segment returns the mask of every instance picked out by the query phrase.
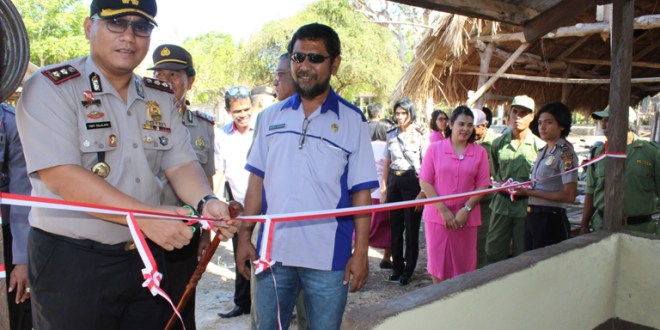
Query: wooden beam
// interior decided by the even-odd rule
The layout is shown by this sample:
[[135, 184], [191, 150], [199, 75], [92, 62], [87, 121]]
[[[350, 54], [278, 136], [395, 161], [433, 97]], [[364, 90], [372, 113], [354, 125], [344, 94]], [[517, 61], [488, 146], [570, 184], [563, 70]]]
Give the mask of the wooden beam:
[[[480, 69], [479, 69], [481, 73], [488, 73], [489, 71], [491, 58], [495, 47], [493, 43], [488, 44], [484, 52], [479, 52], [480, 60]], [[482, 87], [487, 81], [487, 76], [479, 76], [478, 83], [478, 89]], [[475, 107], [479, 109], [482, 108], [484, 101], [483, 97], [477, 100]]]
[[539, 14], [537, 10], [519, 5], [515, 5], [507, 2], [487, 0], [473, 0], [469, 1], [459, 0], [443, 0], [442, 2], [430, 0], [396, 0], [396, 2], [403, 3], [408, 5], [430, 9], [449, 13], [458, 14], [470, 17], [480, 18], [507, 23], [520, 26], [533, 17]]
[[[568, 37], [578, 37], [602, 33], [610, 33], [610, 22], [599, 22], [597, 23], [580, 23], [573, 26], [558, 28], [556, 32], [551, 32], [544, 35], [543, 38], [548, 39], [554, 39]], [[492, 42], [505, 42], [512, 41], [525, 42], [525, 37], [523, 32], [516, 33], [499, 34], [479, 36], [472, 38], [483, 41], [487, 43]], [[646, 15], [635, 18], [633, 26], [635, 30], [648, 30], [660, 27], [660, 14], [654, 15]]]
[[596, 7], [596, 3], [592, 0], [569, 0], [565, 1], [562, 1], [550, 9], [543, 12], [524, 24], [523, 29], [524, 38], [526, 42], [532, 42], [558, 27], [569, 22], [575, 17], [590, 8]]
[[576, 50], [585, 42], [591, 37], [589, 36], [584, 36], [579, 39], [579, 40], [575, 42], [568, 48], [561, 53], [557, 58], [557, 60], [562, 60], [568, 57], [569, 56]]
[[[634, 0], [614, 0], [612, 26], [611, 53], [612, 63], [610, 76], [612, 81], [610, 88], [609, 102], [610, 110], [607, 135], [609, 143], [609, 153], [626, 152], [626, 147], [628, 127], [628, 109], [630, 100], [632, 67], [633, 31], [632, 22], [634, 18]], [[625, 159], [607, 157], [606, 162], [605, 206], [604, 229], [618, 231], [621, 227], [624, 214], [621, 195], [625, 182]]]
[[[612, 62], [608, 60], [581, 59], [565, 59], [564, 61], [569, 63], [582, 64], [596, 65], [603, 66], [611, 66]], [[646, 62], [638, 61], [634, 61], [630, 63], [634, 67], [639, 67], [656, 69], [660, 69], [660, 63]]]
[[471, 96], [467, 101], [467, 106], [471, 107], [486, 91], [490, 89], [493, 85], [499, 78], [514, 62], [530, 45], [527, 43], [522, 43], [518, 48], [506, 62], [500, 68], [493, 77], [492, 77]]
[[[570, 78], [550, 77], [528, 76], [515, 74], [495, 73], [459, 72], [454, 72], [453, 74], [474, 76], [485, 75], [495, 78], [495, 77], [507, 79], [551, 83], [570, 84], [583, 85], [589, 85], [610, 84], [612, 79], [601, 78], [603, 79], [582, 79]], [[641, 84], [656, 83], [660, 82], [660, 77], [648, 77], [644, 78], [634, 78], [630, 79], [630, 84]]]

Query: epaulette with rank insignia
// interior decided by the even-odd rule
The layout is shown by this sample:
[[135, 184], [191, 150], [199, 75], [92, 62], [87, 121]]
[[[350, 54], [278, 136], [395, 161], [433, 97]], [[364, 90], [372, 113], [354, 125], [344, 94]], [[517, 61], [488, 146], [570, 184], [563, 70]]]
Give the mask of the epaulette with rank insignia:
[[152, 78], [145, 77], [143, 80], [145, 86], [163, 91], [170, 93], [174, 93], [171, 84], [167, 82]]
[[50, 79], [54, 84], [58, 85], [66, 81], [76, 77], [80, 76], [80, 72], [77, 69], [70, 65], [65, 65], [58, 67], [49, 69], [41, 71], [42, 74]]
[[210, 115], [200, 111], [194, 110], [196, 111], [192, 111], [193, 115], [198, 118], [202, 119], [208, 122], [213, 125], [215, 125], [214, 119], [213, 116]]

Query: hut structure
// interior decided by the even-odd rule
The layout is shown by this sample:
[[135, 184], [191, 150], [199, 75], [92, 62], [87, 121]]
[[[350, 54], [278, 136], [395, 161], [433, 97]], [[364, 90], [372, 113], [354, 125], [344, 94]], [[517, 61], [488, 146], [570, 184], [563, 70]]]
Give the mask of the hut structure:
[[[543, 8], [531, 8], [559, 1], [494, 1], [502, 3], [498, 13], [504, 14], [507, 6], [523, 11], [519, 15], [512, 13], [498, 22], [477, 17], [488, 15], [492, 4], [477, 8], [480, 12], [468, 12], [472, 17], [446, 13], [417, 47], [415, 59], [399, 83], [395, 98], [406, 96], [420, 104], [443, 103], [452, 106], [466, 103], [472, 106], [494, 106], [508, 103], [515, 95], [526, 94], [535, 99], [538, 105], [561, 100], [571, 108], [588, 113], [602, 109], [607, 105], [610, 90], [612, 5], [593, 6], [583, 11], [566, 9], [551, 16], [543, 15], [562, 5], [556, 5], [542, 13]], [[635, 0], [634, 5], [634, 22], [630, 105], [636, 105], [646, 97], [660, 93], [660, 4], [655, 0]], [[546, 24], [557, 23], [563, 19], [565, 23], [546, 32], [525, 30], [535, 21], [544, 20]], [[454, 1], [398, 1], [404, 3], [442, 9], [445, 5]], [[536, 13], [536, 17], [525, 19], [522, 13]], [[448, 8], [456, 12], [466, 8]], [[537, 39], [529, 40], [529, 35], [537, 35]], [[498, 20], [502, 17], [487, 17]]]

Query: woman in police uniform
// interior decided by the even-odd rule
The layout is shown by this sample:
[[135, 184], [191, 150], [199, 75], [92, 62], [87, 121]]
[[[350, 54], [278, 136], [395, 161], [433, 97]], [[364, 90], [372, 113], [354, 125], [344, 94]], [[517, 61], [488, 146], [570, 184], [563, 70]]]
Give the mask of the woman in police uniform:
[[[421, 165], [423, 135], [412, 125], [417, 117], [413, 103], [406, 97], [394, 103], [394, 117], [397, 127], [388, 132], [384, 157], [385, 161], [381, 185], [381, 203], [389, 203], [416, 199], [420, 193], [420, 187], [417, 175]], [[421, 220], [421, 208], [412, 207], [390, 211], [390, 220], [392, 235], [392, 251], [393, 271], [388, 280], [404, 285], [408, 285], [416, 266], [419, 252], [419, 231]], [[405, 233], [405, 258], [404, 255], [404, 231]]]
[[560, 102], [545, 104], [536, 115], [530, 127], [533, 133], [538, 136], [546, 142], [546, 146], [540, 149], [531, 173], [532, 189], [517, 189], [516, 194], [529, 196], [528, 209], [525, 225], [525, 250], [531, 250], [554, 244], [569, 238], [570, 226], [562, 203], [573, 203], [577, 194], [577, 171], [571, 171], [578, 163], [578, 159], [571, 144], [565, 140], [571, 130], [571, 113], [567, 106]]

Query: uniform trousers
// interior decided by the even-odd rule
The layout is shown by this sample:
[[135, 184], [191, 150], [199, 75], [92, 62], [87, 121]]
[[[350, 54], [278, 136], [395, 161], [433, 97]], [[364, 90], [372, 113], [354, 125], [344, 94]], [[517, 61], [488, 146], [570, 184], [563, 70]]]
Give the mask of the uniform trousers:
[[567, 239], [570, 237], [570, 224], [567, 217], [565, 209], [560, 207], [539, 207], [530, 205], [525, 224], [525, 250], [528, 251], [555, 244]]
[[490, 227], [490, 223], [492, 212], [489, 205], [490, 203], [490, 199], [485, 202], [480, 202], [481, 218], [482, 222], [477, 231], [477, 268], [480, 268], [486, 265], [486, 243], [488, 232]]
[[[15, 303], [16, 297], [16, 289], [12, 292], [7, 292], [7, 296], [8, 304], [10, 329], [15, 330], [29, 330], [33, 328], [32, 324], [31, 301], [28, 299], [27, 301], [17, 304]], [[2, 225], [3, 233], [4, 257], [6, 268], [7, 289], [9, 286], [9, 278], [14, 266], [12, 260], [12, 246], [13, 238], [11, 232], [10, 226], [8, 225]]]
[[[392, 250], [393, 274], [411, 277], [416, 267], [419, 253], [419, 234], [422, 212], [415, 212], [414, 207], [410, 208], [399, 209], [390, 211], [390, 220], [392, 236], [392, 240], [391, 244]], [[412, 170], [412, 175], [396, 176], [393, 171], [390, 171], [387, 189], [387, 202], [390, 203], [402, 201], [414, 200], [420, 191], [419, 180]], [[405, 254], [404, 251], [404, 243], [405, 245]]]
[[[247, 311], [251, 310], [250, 280], [245, 279], [238, 271], [238, 265], [236, 264], [235, 271], [236, 273], [235, 285], [234, 300], [235, 305]], [[232, 238], [232, 243], [234, 254], [234, 259], [235, 263], [237, 263], [236, 257], [236, 253], [238, 244], [238, 234], [235, 234]], [[246, 262], [246, 267], [250, 268], [251, 266], [249, 261]]]
[[[182, 297], [186, 287], [192, 276], [198, 264], [197, 255], [201, 237], [200, 235], [202, 230], [198, 227], [195, 234], [189, 244], [180, 249], [165, 252], [165, 276], [168, 277], [168, 287], [167, 292], [176, 307]], [[185, 326], [187, 330], [196, 330], [195, 315], [195, 291], [193, 291], [184, 309], [179, 311], [184, 321]], [[180, 321], [174, 324], [173, 329], [182, 329]]]
[[[149, 290], [141, 285], [144, 281], [142, 274], [143, 263], [136, 249], [125, 251], [124, 244], [108, 245], [88, 240], [78, 240], [49, 233], [32, 227], [28, 238], [29, 258], [29, 276], [31, 288], [33, 320], [35, 329], [45, 330], [54, 329], [86, 330], [90, 329], [103, 330], [163, 329], [172, 311], [169, 305], [161, 296], [152, 296]], [[149, 246], [160, 269], [164, 263], [163, 249], [150, 242]], [[160, 287], [167, 287], [165, 276]]]
[[493, 212], [491, 218], [490, 225], [486, 241], [486, 263], [489, 264], [503, 260], [507, 258], [511, 251], [515, 257], [524, 252], [524, 241], [525, 217], [512, 217], [508, 215], [504, 215]]

